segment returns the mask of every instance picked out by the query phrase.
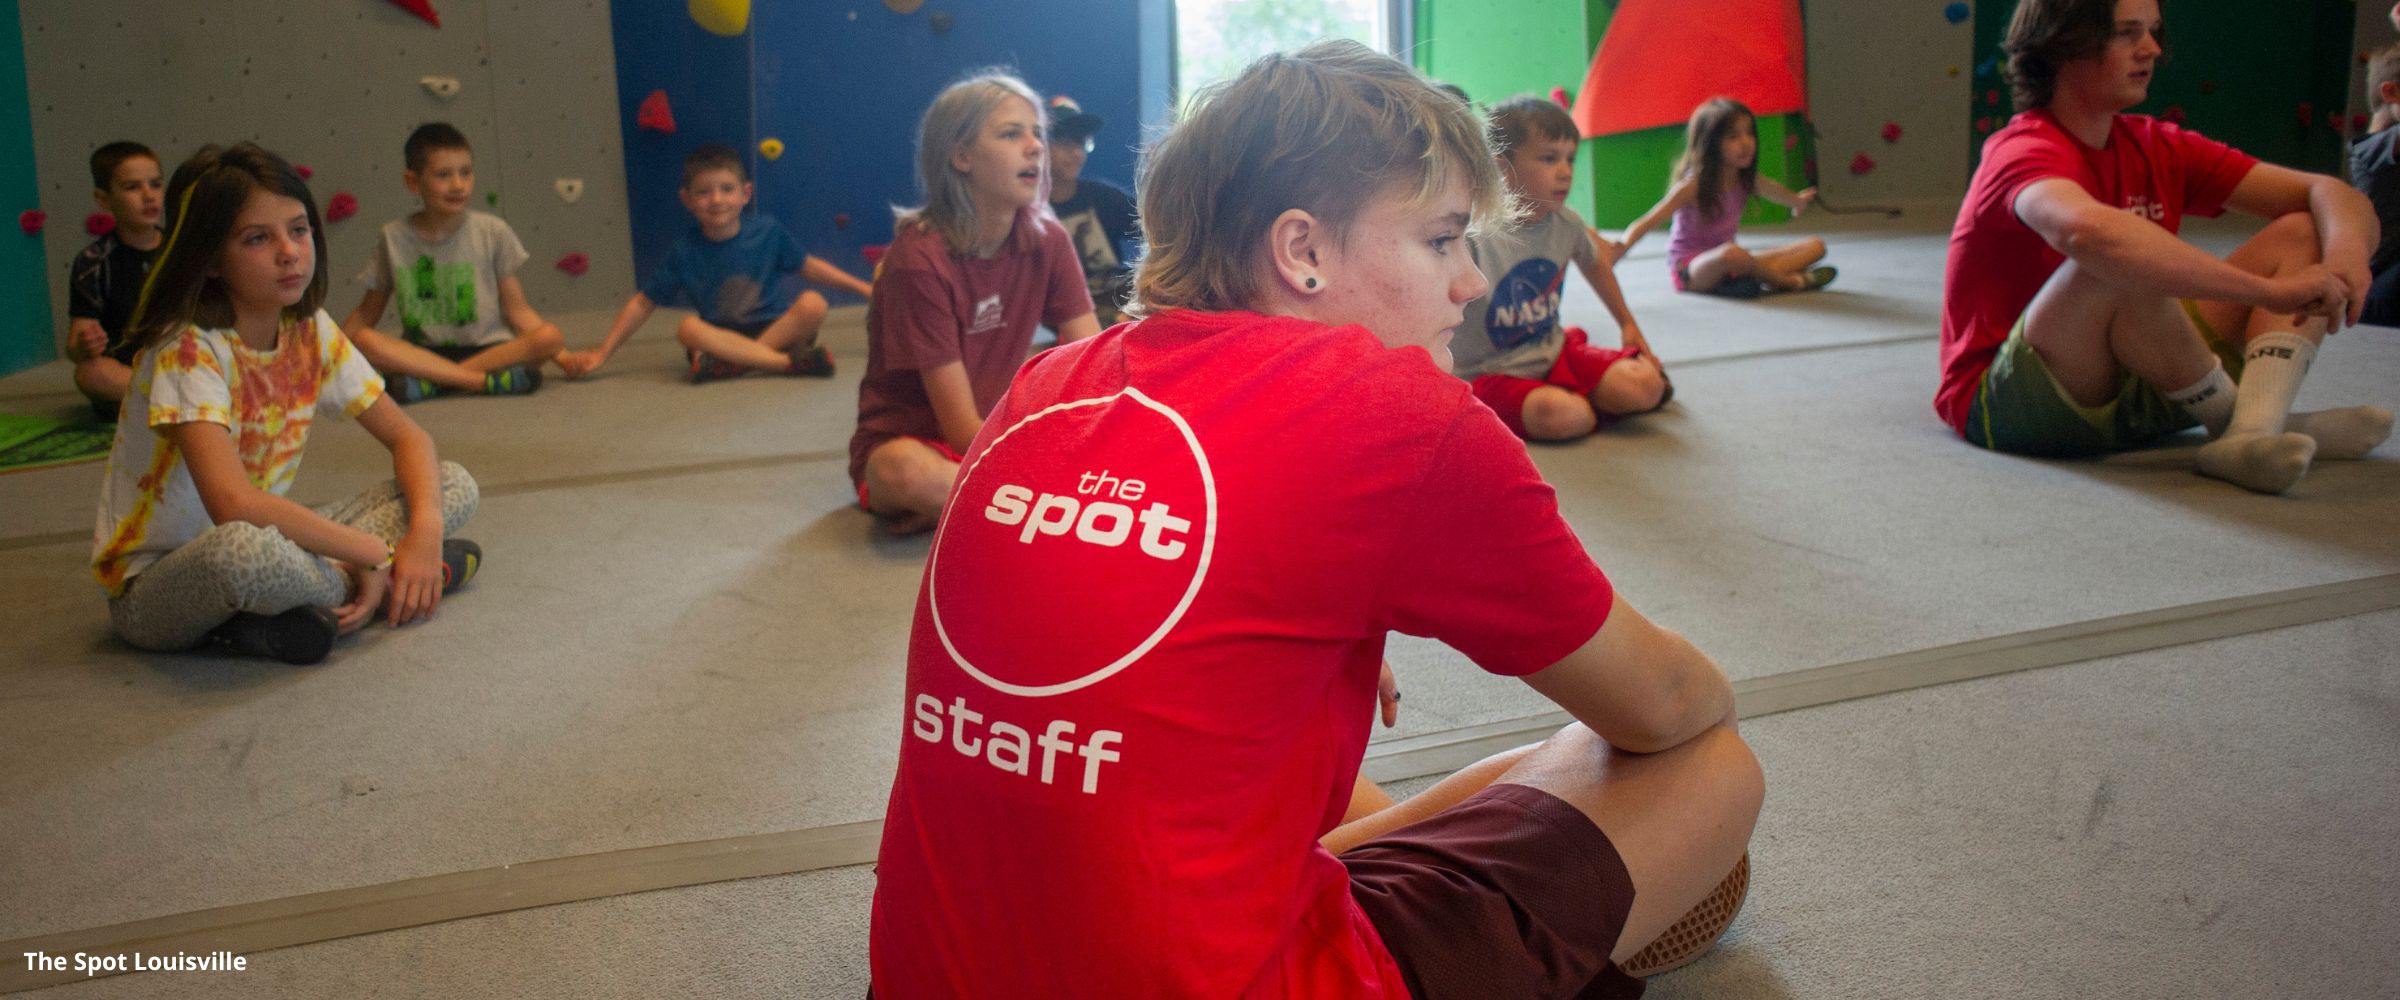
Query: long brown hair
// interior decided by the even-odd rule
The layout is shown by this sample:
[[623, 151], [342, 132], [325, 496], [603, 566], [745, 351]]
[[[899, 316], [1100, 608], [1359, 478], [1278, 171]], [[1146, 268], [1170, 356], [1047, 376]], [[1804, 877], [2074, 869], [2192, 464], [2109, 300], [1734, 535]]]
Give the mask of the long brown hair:
[[235, 310], [221, 279], [209, 274], [221, 261], [235, 221], [253, 194], [262, 190], [296, 199], [306, 208], [316, 262], [311, 280], [299, 302], [285, 309], [285, 316], [304, 319], [320, 309], [327, 290], [327, 256], [321, 216], [306, 183], [286, 160], [254, 144], [245, 142], [228, 147], [205, 146], [177, 168], [166, 189], [165, 241], [130, 322], [136, 341], [146, 346], [170, 339], [188, 325], [210, 328], [231, 327], [235, 321]]
[[[1677, 160], [1669, 181], [1670, 188], [1686, 174], [1695, 175], [1699, 194], [1694, 205], [1702, 218], [1714, 221], [1721, 208], [1721, 196], [1728, 168], [1722, 152], [1722, 143], [1740, 123], [1748, 122], [1755, 140], [1755, 114], [1744, 104], [1731, 98], [1719, 97], [1705, 102], [1694, 111], [1687, 126], [1685, 149]], [[1758, 157], [1754, 155], [1750, 164], [1738, 169], [1737, 180], [1746, 197], [1756, 193]]]

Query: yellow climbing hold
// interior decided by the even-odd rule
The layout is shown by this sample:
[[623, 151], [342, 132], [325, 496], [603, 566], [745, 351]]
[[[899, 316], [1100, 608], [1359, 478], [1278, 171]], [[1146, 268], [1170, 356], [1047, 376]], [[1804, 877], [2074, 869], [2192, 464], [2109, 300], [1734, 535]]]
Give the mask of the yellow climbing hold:
[[747, 29], [751, 6], [749, 0], [688, 0], [689, 14], [700, 27], [714, 34], [731, 37], [743, 34]]
[[758, 146], [760, 154], [770, 161], [778, 160], [785, 150], [785, 146], [779, 139], [770, 137], [761, 141]]

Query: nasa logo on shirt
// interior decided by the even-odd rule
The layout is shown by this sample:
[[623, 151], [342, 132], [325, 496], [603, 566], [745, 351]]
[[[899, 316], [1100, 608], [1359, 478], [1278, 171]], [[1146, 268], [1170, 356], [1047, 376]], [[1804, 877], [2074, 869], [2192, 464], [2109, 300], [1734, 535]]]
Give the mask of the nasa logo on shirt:
[[952, 662], [985, 686], [1014, 696], [1040, 697], [1080, 690], [1131, 667], [1168, 635], [1190, 607], [1205, 580], [1215, 539], [1217, 500], [1208, 458], [1180, 413], [1131, 387], [1109, 395], [1060, 403], [1025, 416], [999, 434], [961, 474], [931, 555], [927, 583], [933, 625]]
[[1555, 329], [1562, 281], [1565, 271], [1556, 261], [1533, 256], [1519, 263], [1492, 285], [1485, 326], [1492, 344], [1496, 351], [1505, 352], [1542, 341]]

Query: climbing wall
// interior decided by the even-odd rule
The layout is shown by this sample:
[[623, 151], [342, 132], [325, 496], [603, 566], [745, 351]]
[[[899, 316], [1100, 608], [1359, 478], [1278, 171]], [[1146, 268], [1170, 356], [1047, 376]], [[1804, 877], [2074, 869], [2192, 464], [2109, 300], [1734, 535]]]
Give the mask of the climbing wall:
[[[1907, 0], [1876, 4], [1813, 2], [1804, 4], [1811, 116], [1816, 131], [1817, 179], [1831, 205], [1946, 201], [1963, 195], [1970, 170], [1966, 154], [1969, 122], [1957, 112], [1968, 100], [1974, 81], [1972, 8], [1950, 0]], [[2013, 7], [2009, 0], [1979, 0], [1984, 3]]]
[[53, 358], [56, 348], [46, 302], [58, 297], [50, 294], [40, 274], [43, 261], [41, 235], [25, 233], [21, 225], [25, 211], [36, 211], [37, 189], [26, 108], [26, 79], [18, 37], [17, 0], [0, 0], [0, 203], [14, 228], [0, 231], [0, 375]]
[[[441, 119], [459, 127], [475, 147], [479, 206], [507, 218], [533, 256], [518, 273], [536, 309], [552, 311], [605, 307], [623, 299], [632, 281], [622, 154], [616, 123], [614, 65], [607, 0], [429, 0], [439, 26], [387, 0], [339, 0], [271, 5], [222, 0], [129, 0], [112, 4], [26, 4], [21, 16], [40, 203], [52, 220], [43, 237], [55, 327], [63, 331], [66, 263], [90, 240], [81, 223], [92, 211], [89, 151], [113, 139], [135, 139], [159, 151], [166, 171], [205, 142], [255, 141], [312, 170], [311, 186], [322, 211], [340, 192], [356, 199], [357, 215], [327, 226], [332, 283], [328, 306], [339, 318], [358, 302], [358, 274], [381, 223], [418, 207], [403, 185], [402, 142], [417, 124]], [[590, 271], [578, 278], [552, 266], [570, 251], [586, 254]], [[581, 179], [582, 197], [571, 205], [556, 192], [555, 178]], [[455, 92], [444, 98], [420, 81], [427, 76], [456, 80]]]
[[[710, 0], [704, 8], [749, 9], [740, 34], [726, 37], [695, 23], [685, 3], [621, 4], [616, 12], [620, 119], [635, 196], [632, 214], [637, 258], [644, 268], [693, 223], [675, 202], [681, 156], [702, 142], [722, 142], [745, 153], [758, 187], [754, 206], [779, 218], [809, 252], [863, 277], [872, 270], [862, 251], [892, 239], [891, 207], [920, 204], [913, 158], [918, 119], [937, 91], [976, 67], [1012, 69], [1043, 96], [1065, 93], [1105, 120], [1083, 174], [1130, 189], [1145, 117], [1156, 122], [1166, 111], [1162, 91], [1144, 92], [1145, 82], [1163, 86], [1164, 0], [1049, 0], [1035, 5], [1013, 0], [858, 0], [781, 4]], [[640, 125], [640, 106], [661, 99], [672, 112], [673, 133]], [[828, 289], [836, 304], [856, 300]], [[760, 147], [771, 139], [777, 145], [771, 158]]]

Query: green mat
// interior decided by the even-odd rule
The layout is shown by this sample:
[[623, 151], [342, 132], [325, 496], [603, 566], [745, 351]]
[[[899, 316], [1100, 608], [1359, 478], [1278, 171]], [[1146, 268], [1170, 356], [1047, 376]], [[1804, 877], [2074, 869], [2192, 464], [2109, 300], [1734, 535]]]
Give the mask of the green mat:
[[115, 426], [88, 420], [73, 421], [0, 413], [0, 472], [6, 472], [96, 460], [107, 456], [113, 441]]

